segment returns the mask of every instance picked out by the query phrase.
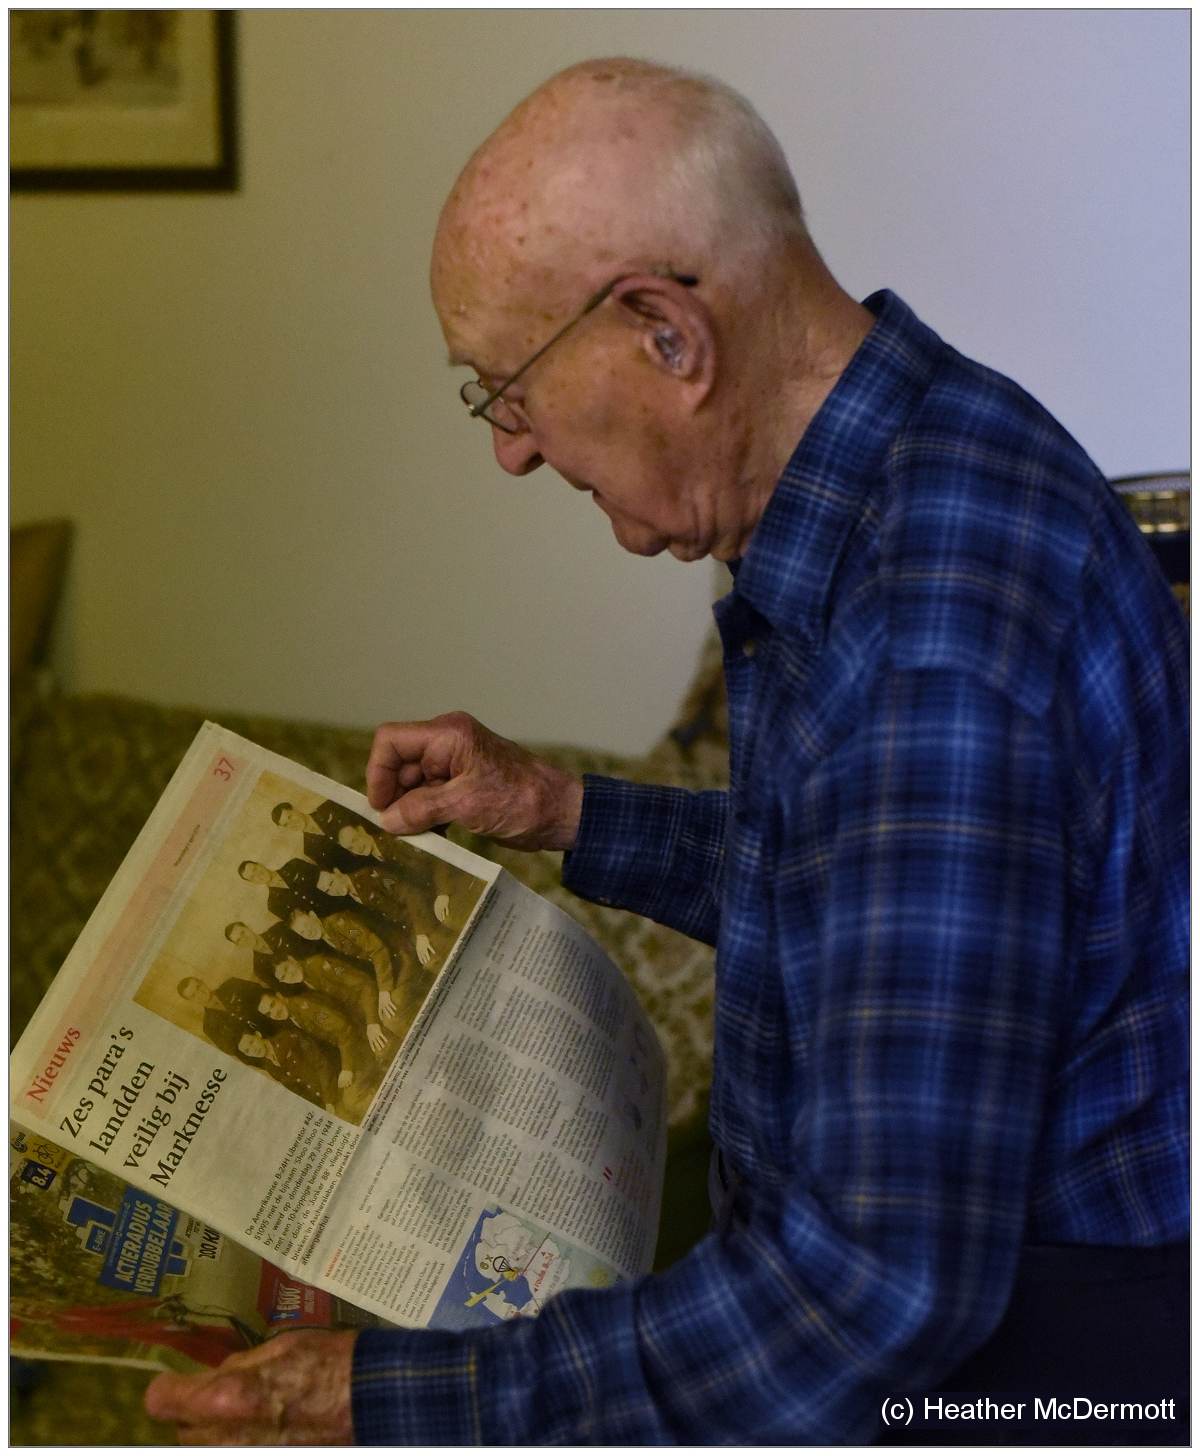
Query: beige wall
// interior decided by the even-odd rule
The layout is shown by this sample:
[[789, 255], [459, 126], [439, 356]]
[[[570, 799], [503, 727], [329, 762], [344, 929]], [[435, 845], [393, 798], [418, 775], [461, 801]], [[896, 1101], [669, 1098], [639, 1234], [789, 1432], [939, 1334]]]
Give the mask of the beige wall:
[[510, 735], [640, 750], [663, 730], [686, 683], [706, 624], [716, 568], [636, 559], [618, 551], [603, 516], [546, 470], [514, 482], [491, 462], [486, 431], [464, 420], [426, 291], [426, 257], [441, 198], [466, 155], [509, 107], [549, 72], [584, 55], [625, 51], [714, 70], [753, 97], [791, 153], [815, 233], [836, 273], [859, 295], [891, 285], [954, 342], [1015, 375], [1056, 411], [1111, 474], [1187, 462], [1187, 12], [251, 11], [238, 16], [243, 186], [228, 196], [17, 196], [11, 211], [11, 496], [13, 521], [66, 513], [80, 528], [57, 649], [67, 686], [362, 724], [465, 705]]

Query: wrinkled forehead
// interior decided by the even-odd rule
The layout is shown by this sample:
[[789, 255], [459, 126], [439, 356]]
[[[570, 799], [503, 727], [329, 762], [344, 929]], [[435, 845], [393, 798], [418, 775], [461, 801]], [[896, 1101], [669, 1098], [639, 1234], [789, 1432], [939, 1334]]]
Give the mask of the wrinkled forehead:
[[545, 340], [547, 331], [586, 298], [584, 255], [589, 252], [575, 216], [554, 197], [558, 189], [528, 170], [535, 159], [510, 147], [503, 154], [476, 159], [450, 195], [439, 222], [431, 264], [432, 293], [452, 361], [490, 366], [534, 350]]
[[433, 296], [451, 364], [472, 366], [481, 372], [500, 372], [510, 366], [514, 368], [543, 342], [582, 288], [572, 289], [559, 269], [534, 265], [509, 248], [486, 243], [480, 246], [449, 247], [437, 255], [433, 271]]

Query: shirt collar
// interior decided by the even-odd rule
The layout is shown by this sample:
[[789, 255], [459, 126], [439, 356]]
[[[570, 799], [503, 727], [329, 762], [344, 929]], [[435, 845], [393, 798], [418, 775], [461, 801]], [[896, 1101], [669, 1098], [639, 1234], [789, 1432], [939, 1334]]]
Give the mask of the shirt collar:
[[884, 289], [863, 301], [878, 320], [809, 424], [776, 485], [743, 559], [736, 565], [734, 595], [743, 598], [773, 625], [812, 634], [819, 628], [828, 591], [845, 540], [862, 513], [867, 493], [889, 444], [925, 390], [945, 345], [893, 292]]

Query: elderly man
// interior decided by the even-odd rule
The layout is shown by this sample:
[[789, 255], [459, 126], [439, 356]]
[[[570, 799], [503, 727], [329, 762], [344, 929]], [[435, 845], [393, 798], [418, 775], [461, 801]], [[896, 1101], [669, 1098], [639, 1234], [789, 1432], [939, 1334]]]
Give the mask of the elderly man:
[[[630, 61], [601, 61], [562, 73], [520, 106], [469, 162], [442, 214], [432, 262], [433, 295], [453, 359], [478, 373], [463, 399], [489, 426], [498, 463], [519, 476], [547, 462], [605, 513], [626, 550], [728, 561], [735, 585], [718, 609], [731, 713], [729, 793], [694, 793], [567, 776], [460, 714], [379, 729], [368, 768], [368, 793], [388, 829], [409, 834], [452, 820], [511, 845], [565, 849], [564, 882], [592, 899], [633, 909], [717, 944], [714, 1231], [667, 1273], [612, 1289], [560, 1292], [539, 1316], [467, 1335], [417, 1330], [299, 1337], [230, 1361], [221, 1373], [152, 1386], [150, 1410], [180, 1420], [184, 1439], [536, 1444], [797, 1443], [869, 1441], [912, 1400], [911, 1440], [1090, 1440], [1085, 1420], [1036, 1423], [1030, 1396], [1186, 1401], [1186, 660], [1181, 615], [1122, 508], [1076, 443], [1019, 387], [954, 352], [887, 291], [858, 304], [838, 286], [814, 249], [780, 148], [743, 101], [711, 82]], [[922, 1401], [939, 1389], [1026, 1402], [1018, 1414], [939, 1426]], [[1127, 1414], [1102, 1440], [1180, 1440], [1184, 1428]]]

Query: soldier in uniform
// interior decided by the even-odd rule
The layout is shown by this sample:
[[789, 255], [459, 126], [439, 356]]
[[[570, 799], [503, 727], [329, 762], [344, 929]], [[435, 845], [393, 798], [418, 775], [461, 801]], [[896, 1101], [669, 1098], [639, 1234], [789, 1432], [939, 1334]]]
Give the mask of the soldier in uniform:
[[349, 900], [380, 918], [399, 931], [406, 945], [410, 945], [422, 967], [431, 970], [439, 968], [456, 937], [456, 932], [447, 928], [436, 917], [433, 899], [420, 891], [403, 872], [383, 863], [370, 861], [350, 871], [331, 870], [320, 872], [319, 881], [325, 898], [335, 902]]
[[261, 1030], [266, 1020], [257, 1009], [263, 990], [256, 982], [236, 977], [227, 978], [215, 989], [207, 982], [196, 976], [183, 977], [177, 986], [178, 993], [185, 1001], [207, 1010], [220, 1010], [246, 1028]]
[[437, 923], [456, 933], [462, 929], [485, 887], [485, 882], [435, 855], [422, 851], [401, 838], [361, 821], [344, 825], [336, 831], [338, 848], [355, 856], [357, 865], [365, 860], [386, 865], [401, 875], [430, 902]]
[[362, 1022], [369, 1045], [377, 1056], [383, 1055], [390, 1043], [380, 1024], [375, 981], [359, 964], [339, 955], [319, 950], [301, 957], [281, 956], [273, 964], [274, 988], [296, 996], [302, 990], [312, 990], [338, 1003], [349, 1014]]
[[339, 1090], [334, 1055], [326, 1045], [291, 1024], [280, 1025], [264, 1019], [265, 1030], [250, 1030], [219, 1009], [205, 1011], [204, 1032], [218, 1048], [265, 1072], [287, 1089], [329, 1112], [337, 1112]]
[[316, 910], [318, 914], [328, 913], [337, 908], [336, 904], [320, 891], [318, 880], [322, 872], [318, 865], [306, 859], [297, 857], [288, 861], [277, 870], [254, 860], [245, 860], [238, 866], [238, 874], [244, 881], [271, 889], [278, 889], [290, 892], [298, 902]]
[[262, 991], [258, 1005], [258, 1012], [270, 1022], [289, 1022], [336, 1052], [340, 1065], [337, 1082], [339, 1088], [345, 1088], [375, 1069], [374, 1059], [365, 1037], [365, 1029], [359, 1016], [351, 1014], [333, 1000], [307, 988], [286, 998], [276, 992]]
[[253, 952], [253, 975], [266, 986], [272, 986], [274, 965], [280, 956], [308, 954], [310, 945], [280, 921], [276, 920], [264, 932], [257, 932], [243, 922], [235, 921], [226, 926], [224, 934], [226, 939], [239, 948]]
[[367, 961], [374, 973], [381, 1024], [400, 1036], [407, 1030], [433, 982], [433, 975], [419, 964], [415, 954], [400, 943], [400, 932], [395, 932], [386, 939], [374, 928], [361, 909], [343, 909], [325, 918], [295, 906], [286, 922], [291, 929], [311, 943], [322, 940], [338, 954]]

